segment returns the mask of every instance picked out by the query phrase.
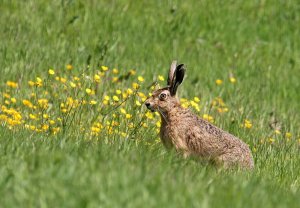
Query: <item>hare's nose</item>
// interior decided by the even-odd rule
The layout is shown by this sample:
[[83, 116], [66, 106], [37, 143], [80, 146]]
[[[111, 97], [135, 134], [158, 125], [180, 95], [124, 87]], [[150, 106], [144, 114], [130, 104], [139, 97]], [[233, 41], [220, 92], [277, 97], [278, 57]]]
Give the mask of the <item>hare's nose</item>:
[[148, 102], [145, 103], [145, 104], [148, 109], [150, 107], [150, 103]]

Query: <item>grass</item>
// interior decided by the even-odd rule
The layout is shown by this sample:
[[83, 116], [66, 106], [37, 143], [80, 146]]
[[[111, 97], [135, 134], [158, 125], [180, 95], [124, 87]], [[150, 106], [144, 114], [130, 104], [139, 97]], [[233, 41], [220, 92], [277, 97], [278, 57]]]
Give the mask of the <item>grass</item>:
[[[192, 160], [185, 160], [173, 152], [166, 151], [160, 143], [156, 143], [157, 135], [156, 120], [143, 120], [148, 127], [129, 129], [126, 118], [118, 117], [119, 126], [115, 128], [127, 135], [125, 140], [119, 134], [102, 131], [96, 135], [92, 135], [87, 131], [81, 132], [78, 126], [88, 129], [99, 111], [101, 115], [110, 112], [102, 121], [114, 121], [113, 113], [117, 114], [116, 102], [100, 109], [89, 106], [72, 111], [75, 120], [69, 119], [65, 129], [63, 124], [58, 126], [62, 130], [54, 135], [48, 131], [36, 132], [24, 127], [10, 127], [3, 121], [0, 127], [0, 207], [142, 207], [184, 207], [297, 207], [300, 201], [300, 178], [299, 129], [300, 119], [297, 115], [299, 107], [300, 49], [299, 41], [300, 5], [296, 1], [236, 2], [196, 1], [104, 1], [100, 2], [90, 1], [9, 1], [3, 0], [0, 9], [0, 62], [1, 68], [0, 91], [3, 96], [0, 100], [0, 105], [11, 106], [22, 113], [25, 124], [39, 126], [28, 118], [29, 113], [37, 112], [22, 105], [21, 101], [33, 93], [41, 97], [45, 89], [52, 93], [58, 92], [59, 99], [52, 97], [53, 106], [59, 106], [70, 94], [75, 98], [88, 100], [94, 98], [100, 104], [105, 95], [113, 96], [116, 89], [126, 90], [141, 75], [145, 80], [141, 85], [141, 92], [148, 93], [150, 84], [160, 75], [165, 75], [171, 60], [176, 59], [187, 64], [187, 76], [179, 90], [180, 96], [192, 100], [195, 95], [200, 98], [200, 112], [195, 111], [201, 116], [208, 114], [213, 116], [215, 124], [241, 138], [248, 143], [253, 151], [256, 167], [253, 172], [239, 172], [218, 170], [213, 167], [202, 165]], [[93, 87], [92, 81], [82, 82], [83, 88], [72, 94], [48, 75], [48, 68], [54, 69], [59, 76], [92, 75], [99, 72], [102, 66], [119, 69], [121, 75], [132, 69], [136, 70], [137, 75], [119, 83], [107, 82], [99, 87], [100, 92], [93, 97], [86, 96], [84, 88]], [[124, 106], [132, 118], [133, 124], [138, 127], [146, 109], [134, 107], [134, 100], [143, 98], [134, 94]], [[221, 114], [209, 104], [217, 97], [221, 97], [229, 109], [227, 113]], [[30, 80], [35, 80], [37, 76], [41, 77], [45, 88], [31, 88], [26, 84]], [[281, 124], [280, 135], [268, 126], [275, 118]], [[17, 98], [17, 104], [6, 104], [4, 93]], [[54, 107], [48, 112], [56, 118], [64, 115]], [[13, 90], [6, 85], [7, 80], [17, 82], [19, 87]], [[251, 121], [252, 128], [240, 128], [245, 119]], [[74, 68], [71, 75], [65, 68], [70, 63]], [[228, 80], [233, 75], [237, 81], [234, 85]], [[224, 80], [222, 85], [216, 85], [216, 79]], [[291, 133], [291, 138], [286, 137], [286, 133]]]

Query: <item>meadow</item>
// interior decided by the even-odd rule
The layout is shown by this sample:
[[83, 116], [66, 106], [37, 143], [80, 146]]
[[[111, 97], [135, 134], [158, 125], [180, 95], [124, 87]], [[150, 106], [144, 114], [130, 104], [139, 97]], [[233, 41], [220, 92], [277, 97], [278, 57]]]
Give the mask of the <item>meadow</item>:
[[[0, 194], [0, 207], [300, 207], [300, 115], [300, 57], [300, 4], [296, 1], [281, 1], [277, 0], [261, 1], [138, 1], [124, 0], [118, 1], [42, 0], [17, 1], [1, 0], [0, 5]], [[187, 65], [186, 77], [178, 92], [182, 105], [189, 108], [201, 117], [239, 137], [249, 145], [255, 159], [255, 169], [251, 172], [218, 169], [208, 164], [202, 164], [192, 159], [185, 159], [173, 151], [166, 151], [159, 139], [160, 118], [158, 114], [147, 111], [143, 103], [155, 88], [165, 86], [169, 66], [174, 59]]]

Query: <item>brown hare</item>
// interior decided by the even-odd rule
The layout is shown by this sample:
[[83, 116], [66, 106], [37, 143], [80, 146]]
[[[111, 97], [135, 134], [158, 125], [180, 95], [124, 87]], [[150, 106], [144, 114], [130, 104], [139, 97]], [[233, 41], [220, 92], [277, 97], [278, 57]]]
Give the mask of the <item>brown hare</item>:
[[161, 118], [160, 138], [165, 147], [175, 147], [176, 151], [183, 153], [184, 157], [192, 156], [213, 162], [213, 163], [226, 168], [238, 167], [244, 169], [254, 169], [254, 163], [252, 155], [248, 145], [236, 137], [211, 124], [207, 121], [200, 118], [194, 114], [188, 109], [183, 108], [175, 95], [178, 87], [182, 82], [184, 77], [185, 71], [184, 65], [182, 64], [177, 65], [177, 61], [173, 61], [170, 68], [166, 87], [155, 91], [145, 102], [146, 107], [152, 111], [156, 111], [160, 114]]

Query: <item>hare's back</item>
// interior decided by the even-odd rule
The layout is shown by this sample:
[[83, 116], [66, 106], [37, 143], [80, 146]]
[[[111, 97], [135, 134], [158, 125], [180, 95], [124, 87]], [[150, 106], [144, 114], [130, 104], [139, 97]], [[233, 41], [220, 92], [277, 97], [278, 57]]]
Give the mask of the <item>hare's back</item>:
[[246, 144], [236, 137], [229, 133], [200, 118], [197, 117], [196, 122], [190, 122], [191, 124], [187, 132], [186, 137], [187, 144], [192, 150], [197, 151], [201, 154], [220, 155], [232, 150], [236, 149], [245, 148]]

